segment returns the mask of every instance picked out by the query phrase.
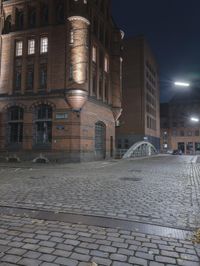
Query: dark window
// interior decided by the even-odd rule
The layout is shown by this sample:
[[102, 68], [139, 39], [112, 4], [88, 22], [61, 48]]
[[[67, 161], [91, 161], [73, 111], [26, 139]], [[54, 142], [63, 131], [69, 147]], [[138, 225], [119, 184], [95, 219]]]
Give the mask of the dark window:
[[6, 34], [4, 33], [9, 33], [11, 30], [11, 15], [7, 16], [6, 20], [5, 18], [3, 33]]
[[46, 89], [47, 87], [47, 66], [45, 65], [43, 66], [41, 66], [40, 69], [40, 89]]
[[15, 91], [20, 91], [21, 90], [21, 86], [22, 72], [21, 68], [17, 68], [15, 71]]
[[106, 77], [105, 82], [105, 93], [104, 94], [105, 98], [105, 102], [108, 102], [109, 98], [109, 81], [108, 77]]
[[31, 27], [35, 27], [36, 25], [36, 10], [34, 9], [30, 9], [29, 14], [29, 26]]
[[99, 98], [102, 99], [103, 97], [103, 76], [102, 72], [103, 71], [99, 72]]
[[18, 30], [19, 30], [23, 29], [24, 23], [24, 15], [22, 10], [18, 10], [17, 8], [16, 13], [16, 26]]
[[48, 24], [48, 20], [49, 12], [47, 4], [46, 6], [45, 4], [42, 8], [41, 20], [42, 24], [43, 25], [47, 25]]
[[103, 44], [104, 42], [104, 38], [105, 34], [104, 29], [104, 25], [102, 24], [100, 24], [100, 30], [99, 35], [99, 39]]
[[27, 74], [27, 88], [28, 90], [32, 90], [34, 85], [34, 68], [29, 68]]
[[36, 112], [36, 144], [40, 144], [47, 145], [51, 143], [52, 141], [52, 109], [50, 106], [46, 105], [41, 105], [37, 107]]
[[97, 94], [97, 68], [95, 63], [93, 63], [93, 69], [92, 84], [92, 93], [95, 97]]
[[94, 36], [98, 36], [98, 21], [96, 17], [94, 17], [93, 20], [93, 33], [96, 35]]
[[11, 107], [9, 110], [8, 114], [9, 120], [8, 124], [9, 132], [9, 138], [8, 140], [10, 144], [18, 144], [22, 143], [23, 139], [23, 109], [19, 107]]
[[63, 1], [61, 1], [57, 4], [56, 11], [56, 19], [57, 23], [64, 23], [64, 5]]

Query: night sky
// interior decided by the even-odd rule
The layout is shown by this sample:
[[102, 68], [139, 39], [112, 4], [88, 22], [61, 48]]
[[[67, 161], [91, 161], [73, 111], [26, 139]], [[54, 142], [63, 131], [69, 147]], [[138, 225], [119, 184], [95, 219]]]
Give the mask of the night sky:
[[200, 0], [113, 0], [112, 2], [114, 19], [119, 27], [125, 32], [126, 36], [145, 35], [157, 59], [160, 69], [161, 102], [168, 101], [178, 89], [173, 86], [173, 81], [179, 79], [189, 81], [192, 85], [200, 87]]

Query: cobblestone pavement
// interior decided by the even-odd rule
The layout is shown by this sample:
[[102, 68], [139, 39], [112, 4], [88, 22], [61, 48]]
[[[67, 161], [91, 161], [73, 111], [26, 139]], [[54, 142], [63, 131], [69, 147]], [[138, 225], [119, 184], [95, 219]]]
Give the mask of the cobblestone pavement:
[[[191, 266], [199, 266], [200, 262], [199, 258], [200, 254], [200, 245], [194, 245], [188, 240], [180, 240], [164, 237], [160, 237], [153, 235], [148, 235], [130, 231], [110, 228], [105, 228], [80, 224], [74, 224], [59, 222], [44, 221], [26, 218], [12, 217], [0, 215], [0, 222], [1, 226], [0, 231], [0, 266], [20, 265], [31, 266], [54, 266], [58, 265], [77, 266], [91, 266], [95, 265], [102, 266], [129, 266], [133, 265], [156, 266], [172, 265]], [[93, 261], [97, 264], [92, 264]]]
[[1, 168], [0, 173], [0, 206], [4, 205], [48, 210], [95, 215], [125, 219], [181, 228], [194, 229], [200, 226], [200, 164], [196, 164], [192, 162], [195, 157], [189, 156], [162, 156], [143, 160], [114, 161], [106, 162], [98, 162], [92, 163], [34, 167], [26, 168], [13, 168]]
[[24, 213], [11, 215], [0, 213], [0, 266], [20, 265], [31, 266], [38, 265], [46, 266], [63, 265], [72, 266], [76, 265], [83, 266], [101, 266], [105, 265], [118, 266], [143, 265], [152, 266], [168, 266], [172, 265], [193, 266], [200, 266], [200, 245], [192, 243], [191, 238], [179, 239], [152, 234], [142, 233], [136, 229], [132, 230], [123, 229], [116, 226], [112, 226], [113, 220], [119, 219], [192, 230], [197, 229], [200, 225], [200, 164], [194, 162], [194, 156], [161, 156], [147, 159], [87, 163], [83, 164], [53, 165], [27, 165], [23, 167], [19, 165], [1, 165], [0, 172], [0, 206], [6, 206], [42, 210], [49, 210], [56, 214], [60, 212], [86, 214], [92, 217], [97, 216], [108, 217], [110, 221], [106, 227], [94, 226], [78, 222], [74, 223], [30, 218]]

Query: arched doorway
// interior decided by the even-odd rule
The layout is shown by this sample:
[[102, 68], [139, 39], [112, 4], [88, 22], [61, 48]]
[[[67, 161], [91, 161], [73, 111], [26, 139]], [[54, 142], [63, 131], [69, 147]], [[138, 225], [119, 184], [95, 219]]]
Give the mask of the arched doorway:
[[95, 125], [95, 149], [96, 159], [105, 159], [106, 155], [106, 127], [104, 123], [102, 122], [97, 122]]

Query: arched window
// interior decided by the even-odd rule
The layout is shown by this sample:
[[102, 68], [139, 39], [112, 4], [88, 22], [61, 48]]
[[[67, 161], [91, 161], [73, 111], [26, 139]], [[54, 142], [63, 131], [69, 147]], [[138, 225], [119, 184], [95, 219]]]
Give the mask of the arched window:
[[4, 25], [3, 33], [5, 34], [11, 32], [11, 18], [12, 20], [11, 15], [10, 15], [8, 16], [7, 16], [5, 20]]
[[60, 24], [64, 23], [64, 5], [63, 1], [59, 1], [56, 8], [56, 19], [57, 23], [62, 23]]
[[44, 104], [43, 105], [39, 105], [36, 109], [36, 118], [35, 123], [36, 133], [35, 140], [36, 144], [41, 145], [47, 145], [51, 144], [52, 140], [52, 112], [53, 114], [52, 108], [51, 106]]
[[29, 26], [32, 28], [36, 26], [36, 10], [37, 9], [33, 8], [29, 10]]
[[22, 108], [20, 107], [15, 106], [8, 109], [8, 131], [9, 129], [8, 136], [8, 140], [9, 144], [21, 144], [23, 140], [23, 120], [24, 112]]

